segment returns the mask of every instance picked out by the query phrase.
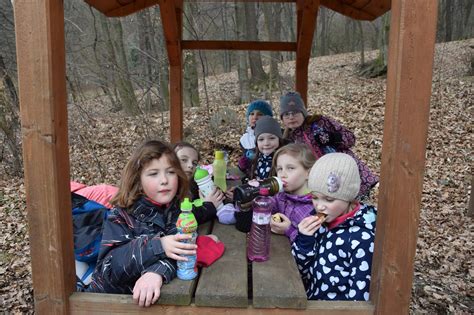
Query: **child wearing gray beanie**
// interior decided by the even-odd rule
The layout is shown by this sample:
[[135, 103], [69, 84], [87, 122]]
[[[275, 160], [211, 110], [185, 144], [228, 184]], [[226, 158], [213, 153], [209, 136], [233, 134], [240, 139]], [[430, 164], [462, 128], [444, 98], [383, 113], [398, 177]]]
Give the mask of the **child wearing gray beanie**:
[[247, 126], [246, 132], [241, 136], [240, 140], [240, 144], [243, 150], [243, 154], [238, 163], [239, 169], [248, 176], [251, 168], [252, 162], [255, 156], [255, 139], [256, 141], [254, 130], [257, 121], [262, 117], [268, 116], [271, 117], [273, 116], [273, 111], [271, 105], [267, 102], [263, 100], [257, 99], [259, 100], [252, 101], [247, 108], [246, 112]]
[[368, 301], [371, 276], [371, 268], [374, 246], [377, 208], [363, 204], [355, 200], [359, 192], [361, 180], [357, 163], [350, 155], [342, 153], [330, 153], [323, 156], [313, 165], [308, 178], [308, 187], [311, 192], [314, 209], [311, 214], [298, 224], [298, 234], [292, 245], [292, 253], [298, 265], [309, 300], [335, 300]]
[[284, 144], [282, 137], [282, 133], [280, 125], [275, 119], [269, 116], [264, 116], [257, 121], [255, 126], [256, 148], [256, 157], [253, 161], [249, 178], [252, 179], [262, 180], [268, 178], [270, 173], [274, 152]]
[[297, 92], [289, 92], [280, 98], [280, 117], [285, 128], [284, 138], [290, 142], [299, 143], [305, 143], [310, 146], [316, 159], [328, 153], [337, 152], [347, 153], [355, 159], [358, 166], [362, 182], [360, 186], [359, 197], [368, 196], [371, 188], [377, 184], [379, 179], [377, 175], [372, 172], [367, 165], [354, 154], [351, 149], [355, 143], [355, 137], [353, 133], [335, 120], [329, 117], [317, 114], [312, 115], [308, 115], [301, 95]]

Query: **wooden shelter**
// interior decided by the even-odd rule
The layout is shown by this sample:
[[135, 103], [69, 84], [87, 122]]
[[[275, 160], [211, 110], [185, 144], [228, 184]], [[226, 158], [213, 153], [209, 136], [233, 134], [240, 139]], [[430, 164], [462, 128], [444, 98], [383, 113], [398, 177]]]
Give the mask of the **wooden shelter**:
[[[424, 169], [437, 13], [437, 2], [426, 0], [310, 0], [283, 1], [297, 3], [297, 41], [293, 43], [206, 41], [182, 41], [181, 34], [183, 0], [84, 0], [108, 16], [123, 16], [156, 4], [160, 6], [170, 65], [170, 108], [171, 140], [179, 140], [182, 133], [182, 49], [204, 49], [279, 50], [296, 51], [296, 88], [306, 99], [307, 89], [307, 70], [318, 10], [321, 5], [356, 19], [372, 20], [391, 9], [388, 70], [377, 229], [370, 294], [371, 302], [309, 302], [306, 310], [297, 312], [308, 314], [399, 314], [408, 312], [412, 282]], [[70, 209], [68, 136], [65, 73], [64, 15], [63, 0], [16, 0], [14, 4], [16, 32], [24, 165], [33, 277], [35, 308], [38, 313], [83, 313], [81, 306], [87, 305], [89, 312], [151, 312], [158, 311], [168, 313], [178, 312], [197, 313], [210, 312], [231, 314], [264, 313], [287, 313], [288, 311], [265, 309], [211, 309], [193, 307], [159, 306], [145, 310], [131, 304], [131, 298], [120, 299], [90, 298], [75, 291], [75, 283], [71, 215]]]

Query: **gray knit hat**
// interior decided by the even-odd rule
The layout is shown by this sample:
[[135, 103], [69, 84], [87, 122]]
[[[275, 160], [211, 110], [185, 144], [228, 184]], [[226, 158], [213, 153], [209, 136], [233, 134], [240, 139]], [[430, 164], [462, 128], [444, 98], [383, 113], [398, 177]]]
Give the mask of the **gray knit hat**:
[[294, 111], [292, 112], [298, 111], [302, 113], [305, 118], [307, 115], [307, 113], [303, 100], [298, 92], [288, 92], [280, 98], [280, 118], [282, 118], [283, 114], [290, 111]]
[[269, 133], [275, 135], [279, 138], [281, 139], [283, 137], [280, 124], [273, 118], [269, 116], [263, 116], [257, 120], [256, 125], [254, 130], [256, 141], [258, 137], [258, 136], [263, 133]]
[[333, 198], [343, 200], [349, 202], [353, 201], [359, 193], [361, 181], [357, 164], [355, 160], [350, 155], [343, 153], [330, 153], [325, 155], [324, 155], [315, 162], [310, 172], [308, 182], [308, 186], [310, 190]]

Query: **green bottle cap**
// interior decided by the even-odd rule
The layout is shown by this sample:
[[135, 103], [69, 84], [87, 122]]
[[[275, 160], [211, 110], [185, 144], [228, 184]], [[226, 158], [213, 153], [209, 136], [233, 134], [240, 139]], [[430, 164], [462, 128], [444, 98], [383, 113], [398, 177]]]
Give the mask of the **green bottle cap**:
[[224, 152], [222, 151], [217, 151], [219, 150], [215, 151], [215, 159], [219, 160], [223, 160], [224, 158]]
[[194, 176], [194, 180], [200, 180], [204, 178], [209, 175], [208, 171], [199, 167], [198, 167], [195, 172]]
[[189, 198], [184, 198], [183, 203], [182, 201], [180, 207], [181, 211], [191, 211], [192, 209], [192, 204], [193, 206], [192, 202], [190, 202]]
[[203, 200], [201, 199], [197, 199], [193, 201], [193, 205], [197, 207], [202, 207], [203, 205]]

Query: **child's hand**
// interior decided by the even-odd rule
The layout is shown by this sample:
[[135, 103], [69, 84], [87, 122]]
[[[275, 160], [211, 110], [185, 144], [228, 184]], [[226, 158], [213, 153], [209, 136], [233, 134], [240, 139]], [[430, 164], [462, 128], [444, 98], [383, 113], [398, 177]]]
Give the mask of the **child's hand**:
[[198, 245], [180, 242], [183, 240], [187, 240], [192, 238], [192, 235], [188, 234], [176, 234], [174, 235], [168, 235], [160, 238], [163, 249], [167, 257], [179, 261], [185, 261], [189, 260], [185, 257], [179, 255], [195, 255], [197, 246]]
[[234, 195], [235, 186], [230, 188], [225, 192], [225, 197], [231, 201], [233, 201]]
[[223, 201], [225, 197], [224, 193], [219, 189], [216, 186], [213, 191], [204, 198], [204, 201], [213, 203], [214, 207], [217, 208]]
[[285, 234], [286, 230], [290, 227], [291, 223], [291, 222], [288, 217], [281, 213], [278, 213], [279, 218], [280, 216], [281, 222], [277, 222], [272, 219], [270, 222], [271, 230], [273, 233], [280, 234]]
[[160, 295], [161, 288], [163, 281], [162, 276], [156, 273], [152, 272], [146, 272], [137, 280], [133, 289], [133, 301], [141, 307], [148, 307], [153, 304], [157, 301]]
[[315, 216], [309, 216], [305, 218], [298, 224], [298, 229], [300, 233], [304, 235], [311, 236], [315, 234], [315, 233], [320, 227], [323, 222], [319, 217]]

